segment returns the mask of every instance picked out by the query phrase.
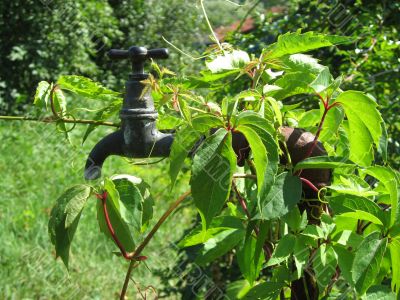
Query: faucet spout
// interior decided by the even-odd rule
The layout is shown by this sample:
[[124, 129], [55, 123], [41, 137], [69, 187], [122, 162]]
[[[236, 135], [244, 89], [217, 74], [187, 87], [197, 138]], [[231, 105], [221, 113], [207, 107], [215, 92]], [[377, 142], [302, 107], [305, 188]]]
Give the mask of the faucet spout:
[[111, 155], [116, 155], [123, 156], [123, 146], [124, 142], [122, 130], [118, 130], [106, 136], [101, 140], [97, 143], [90, 153], [86, 162], [84, 176], [86, 180], [93, 180], [98, 178], [101, 176], [101, 172], [102, 166], [107, 157]]

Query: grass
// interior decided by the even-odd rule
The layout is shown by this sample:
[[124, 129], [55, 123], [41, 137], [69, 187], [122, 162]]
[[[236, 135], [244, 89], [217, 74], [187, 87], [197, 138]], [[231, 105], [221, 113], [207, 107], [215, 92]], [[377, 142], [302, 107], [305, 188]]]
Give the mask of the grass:
[[[120, 291], [128, 265], [123, 259], [112, 254], [118, 248], [99, 231], [95, 213], [95, 197], [89, 200], [83, 214], [71, 248], [70, 269], [68, 273], [60, 260], [55, 260], [55, 253], [48, 236], [47, 227], [50, 211], [58, 196], [69, 186], [83, 182], [83, 168], [87, 155], [96, 142], [111, 129], [101, 129], [89, 137], [85, 145], [72, 147], [56, 130], [54, 125], [29, 122], [16, 122], [0, 121], [0, 168], [1, 172], [0, 189], [0, 297], [7, 299], [116, 299]], [[151, 285], [160, 288], [160, 280], [151, 271], [174, 265], [175, 251], [168, 245], [178, 239], [194, 214], [193, 205], [179, 211], [166, 222], [143, 253], [149, 257], [145, 264], [141, 264], [134, 272], [134, 280], [142, 286]], [[167, 159], [160, 164], [139, 167], [130, 165], [124, 158], [112, 157], [105, 162], [104, 174], [127, 173], [141, 177], [151, 185], [156, 204], [154, 223], [171, 202], [187, 189], [187, 183], [185, 179], [171, 192], [166, 188], [169, 182], [167, 171]], [[78, 145], [85, 125], [74, 130], [72, 140]], [[135, 285], [131, 284], [128, 294], [130, 299], [136, 299]]]

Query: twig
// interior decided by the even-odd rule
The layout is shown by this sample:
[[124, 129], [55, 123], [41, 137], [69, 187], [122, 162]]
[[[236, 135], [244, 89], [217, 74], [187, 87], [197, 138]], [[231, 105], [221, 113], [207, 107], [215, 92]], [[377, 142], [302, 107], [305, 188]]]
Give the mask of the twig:
[[240, 22], [238, 26], [234, 31], [233, 34], [234, 35], [240, 30], [247, 18], [250, 14], [262, 1], [263, 0], [260, 0], [256, 1], [254, 5], [248, 10]]
[[233, 178], [244, 178], [253, 179], [257, 179], [257, 176], [253, 174], [243, 174], [235, 173], [234, 175], [233, 173]]
[[99, 125], [115, 127], [120, 127], [120, 124], [109, 122], [82, 119], [60, 118], [56, 119], [53, 117], [39, 118], [23, 116], [0, 116], [0, 120], [13, 121], [33, 121], [37, 122], [50, 123], [59, 122], [61, 121], [65, 123], [87, 124]]
[[200, 0], [200, 4], [207, 24], [209, 28], [214, 39], [214, 40], [223, 54], [225, 54], [225, 52], [215, 33], [209, 20], [208, 17], [207, 13], [204, 6], [204, 0]]
[[[148, 234], [143, 241], [130, 256], [134, 258], [139, 256], [143, 250], [147, 245], [150, 241], [159, 228], [165, 221], [168, 217], [179, 205], [188, 195], [192, 192], [189, 190], [183, 194], [173, 203], [171, 205], [165, 213], [161, 217]], [[120, 299], [124, 300], [127, 290], [132, 271], [135, 265], [136, 260], [131, 260], [130, 264], [127, 271], [123, 287], [121, 292]]]

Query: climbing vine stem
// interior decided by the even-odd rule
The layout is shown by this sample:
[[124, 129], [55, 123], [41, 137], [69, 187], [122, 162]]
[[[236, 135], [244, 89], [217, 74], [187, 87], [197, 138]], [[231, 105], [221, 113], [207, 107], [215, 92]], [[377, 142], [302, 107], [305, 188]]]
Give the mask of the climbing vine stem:
[[[174, 202], [170, 206], [164, 213], [148, 234], [140, 245], [136, 249], [131, 256], [133, 258], [138, 257], [150, 241], [154, 235], [165, 221], [171, 214], [180, 204], [184, 200], [191, 194], [190, 190], [183, 194]], [[127, 271], [123, 287], [121, 292], [120, 299], [124, 300], [127, 290], [129, 282], [131, 275], [136, 263], [136, 260], [131, 260], [130, 264]]]

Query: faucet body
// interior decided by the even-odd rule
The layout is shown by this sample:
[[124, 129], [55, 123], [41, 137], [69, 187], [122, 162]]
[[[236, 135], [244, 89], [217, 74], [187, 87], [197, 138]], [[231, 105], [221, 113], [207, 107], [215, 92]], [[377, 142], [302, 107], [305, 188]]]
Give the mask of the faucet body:
[[110, 57], [119, 59], [124, 58], [131, 58], [133, 71], [126, 83], [124, 101], [120, 112], [121, 124], [121, 128], [103, 138], [93, 149], [89, 155], [85, 168], [85, 179], [90, 180], [100, 178], [102, 165], [107, 157], [111, 155], [115, 155], [133, 158], [160, 157], [165, 157], [169, 155], [171, 146], [173, 141], [173, 135], [160, 132], [156, 127], [156, 122], [158, 115], [154, 105], [149, 84], [144, 82], [149, 76], [143, 72], [143, 66], [145, 59], [151, 57], [151, 50], [156, 58], [165, 58], [169, 55], [166, 49], [160, 49], [148, 50], [142, 47], [131, 47], [128, 51], [120, 50], [111, 50], [109, 53]]

